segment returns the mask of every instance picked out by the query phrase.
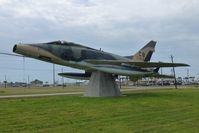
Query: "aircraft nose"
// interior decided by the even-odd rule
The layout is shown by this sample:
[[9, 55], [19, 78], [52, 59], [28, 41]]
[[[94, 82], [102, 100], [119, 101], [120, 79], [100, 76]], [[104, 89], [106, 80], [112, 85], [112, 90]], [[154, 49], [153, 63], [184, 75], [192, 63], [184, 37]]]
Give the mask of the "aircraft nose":
[[16, 53], [20, 54], [20, 52], [24, 51], [26, 48], [26, 46], [21, 44], [15, 44], [13, 48], [13, 52]]
[[15, 44], [13, 48], [13, 52], [19, 54], [26, 56], [31, 56], [37, 53], [38, 52], [37, 48], [30, 45], [20, 44]]
[[17, 47], [16, 43], [13, 48], [13, 52], [16, 52], [17, 48]]

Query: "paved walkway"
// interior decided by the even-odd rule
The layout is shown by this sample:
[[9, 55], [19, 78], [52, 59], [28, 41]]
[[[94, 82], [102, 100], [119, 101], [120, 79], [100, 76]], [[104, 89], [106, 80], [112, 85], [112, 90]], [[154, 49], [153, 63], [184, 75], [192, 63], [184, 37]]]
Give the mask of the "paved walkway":
[[32, 97], [39, 97], [50, 96], [54, 96], [69, 95], [76, 95], [83, 94], [83, 92], [68, 92], [66, 93], [59, 93], [45, 94], [29, 94], [15, 95], [1, 96], [0, 95], [0, 99], [17, 98], [21, 98]]
[[[16, 98], [20, 98], [35, 97], [40, 97], [51, 96], [55, 96], [70, 95], [82, 95], [85, 93], [83, 92], [66, 92], [64, 93], [56, 93], [42, 94], [26, 94], [16, 95], [12, 95], [0, 96], [0, 99], [5, 99]], [[158, 89], [162, 89], [160, 88], [130, 88], [128, 89], [121, 89], [121, 92], [135, 91], [142, 90], [147, 90]], [[161, 88], [164, 89], [166, 88]]]

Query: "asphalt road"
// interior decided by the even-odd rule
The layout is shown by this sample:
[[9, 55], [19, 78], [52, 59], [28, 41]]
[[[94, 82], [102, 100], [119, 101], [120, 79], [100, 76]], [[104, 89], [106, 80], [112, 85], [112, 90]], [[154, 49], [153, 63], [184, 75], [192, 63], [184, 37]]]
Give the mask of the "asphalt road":
[[[12, 95], [0, 96], [0, 99], [4, 99], [17, 98], [21, 98], [36, 97], [40, 97], [51, 96], [55, 96], [70, 95], [82, 95], [85, 93], [83, 92], [66, 92], [64, 93], [56, 93], [42, 94], [26, 94], [16, 95]], [[132, 88], [130, 89], [121, 89], [121, 92], [135, 91], [142, 90], [147, 90], [158, 89], [162, 89], [160, 88]], [[166, 88], [161, 88], [164, 89]]]
[[66, 93], [58, 93], [44, 94], [30, 94], [16, 95], [1, 96], [0, 95], [0, 99], [4, 99], [15, 98], [20, 98], [35, 97], [39, 97], [50, 96], [54, 96], [69, 95], [76, 95], [83, 94], [83, 92], [68, 92]]

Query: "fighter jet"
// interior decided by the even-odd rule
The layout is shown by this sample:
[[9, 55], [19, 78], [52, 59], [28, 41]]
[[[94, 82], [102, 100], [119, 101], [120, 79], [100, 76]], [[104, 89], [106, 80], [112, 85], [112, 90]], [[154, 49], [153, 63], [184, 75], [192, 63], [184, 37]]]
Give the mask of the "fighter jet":
[[133, 77], [140, 76], [144, 77], [153, 76], [167, 76], [165, 75], [159, 75], [158, 71], [160, 67], [175, 67], [190, 66], [183, 63], [174, 63], [154, 62], [150, 62], [152, 55], [155, 50], [156, 43], [155, 41], [151, 41], [134, 55], [128, 56], [122, 56], [102, 51], [101, 49], [96, 49], [85, 46], [71, 42], [63, 41], [54, 41], [46, 43], [22, 44], [16, 44], [13, 49], [13, 52], [23, 55], [23, 56], [33, 58], [47, 62], [53, 63], [78, 69], [85, 70], [85, 73], [59, 73], [60, 76], [66, 77], [74, 79], [79, 79], [86, 80], [90, 78], [92, 73], [97, 71], [100, 72], [111, 74], [116, 77], [120, 75]]

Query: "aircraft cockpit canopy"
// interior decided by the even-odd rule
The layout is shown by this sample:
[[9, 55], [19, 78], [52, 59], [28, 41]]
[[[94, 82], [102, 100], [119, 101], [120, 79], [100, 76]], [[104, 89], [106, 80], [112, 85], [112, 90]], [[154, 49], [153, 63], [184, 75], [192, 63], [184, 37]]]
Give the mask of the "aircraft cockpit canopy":
[[95, 50], [95, 49], [88, 47], [78, 44], [72, 42], [62, 41], [58, 40], [60, 41], [54, 41], [46, 43], [46, 44], [51, 45], [60, 45], [71, 46], [85, 48]]
[[[63, 41], [58, 40], [60, 41], [54, 41], [46, 43], [46, 44], [50, 44], [61, 45], [73, 45], [71, 44], [75, 45], [75, 43]], [[76, 43], [76, 45], [77, 45], [77, 44]]]
[[46, 43], [47, 44], [58, 44], [56, 45], [62, 44], [62, 41], [55, 41]]

